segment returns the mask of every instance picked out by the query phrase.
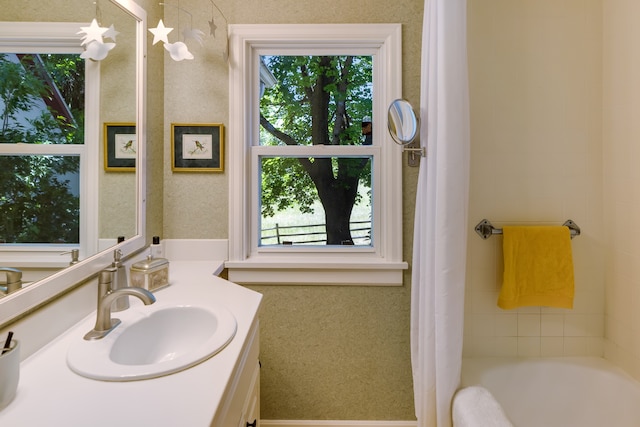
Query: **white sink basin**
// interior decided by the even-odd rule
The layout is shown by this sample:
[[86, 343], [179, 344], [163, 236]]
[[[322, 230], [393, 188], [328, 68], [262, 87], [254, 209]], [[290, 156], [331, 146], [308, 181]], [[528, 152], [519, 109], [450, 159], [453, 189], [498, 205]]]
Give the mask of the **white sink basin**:
[[203, 307], [190, 305], [170, 306], [158, 306], [153, 305], [133, 309], [111, 315], [121, 319], [122, 323], [102, 339], [89, 341], [80, 337], [71, 344], [67, 357], [68, 366], [76, 373], [89, 378], [108, 381], [127, 381], [153, 378], [170, 374], [189, 368], [207, 359], [222, 350], [234, 337], [237, 327], [236, 319], [230, 311], [223, 307]]

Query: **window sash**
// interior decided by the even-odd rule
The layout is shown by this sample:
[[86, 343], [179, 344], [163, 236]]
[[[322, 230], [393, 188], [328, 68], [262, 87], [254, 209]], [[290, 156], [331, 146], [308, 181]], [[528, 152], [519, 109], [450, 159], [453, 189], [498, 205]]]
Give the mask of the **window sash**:
[[[288, 159], [292, 160], [311, 159], [315, 162], [320, 159], [340, 162], [344, 160], [353, 159], [369, 163], [369, 182], [373, 182], [373, 157], [364, 155], [350, 156], [283, 156], [279, 154], [273, 155], [259, 155], [257, 177], [258, 185], [257, 210], [258, 224], [255, 228], [258, 248], [299, 247], [311, 247], [325, 249], [347, 246], [352, 248], [361, 247], [373, 248], [373, 228], [376, 222], [372, 212], [375, 205], [372, 187], [361, 186], [359, 178], [357, 192], [364, 199], [355, 201], [352, 211], [348, 220], [351, 238], [350, 243], [328, 245], [329, 235], [328, 225], [325, 221], [327, 212], [318, 192], [313, 196], [314, 212], [304, 213], [300, 211], [294, 215], [296, 219], [279, 217], [280, 210], [275, 215], [266, 217], [263, 213], [264, 208], [263, 197], [265, 191], [264, 178], [264, 162], [270, 160], [279, 162]], [[296, 207], [289, 207], [290, 214], [296, 211]], [[264, 228], [272, 222], [273, 228]]]
[[[379, 218], [380, 214], [380, 196], [379, 173], [376, 166], [381, 154], [380, 148], [375, 146], [316, 146], [252, 146], [250, 150], [251, 164], [251, 194], [250, 209], [252, 213], [250, 230], [251, 236], [251, 254], [268, 253], [274, 254], [281, 253], [285, 254], [300, 253], [307, 255], [312, 253], [319, 254], [372, 253], [377, 253], [380, 239], [376, 238], [380, 232]], [[372, 162], [372, 180], [371, 185], [372, 197], [372, 216], [371, 245], [342, 246], [338, 245], [315, 245], [311, 246], [297, 245], [288, 245], [266, 246], [260, 245], [260, 227], [261, 207], [260, 194], [261, 190], [260, 159], [269, 156], [292, 157], [370, 157]]]
[[[68, 258], [59, 255], [78, 248], [84, 253], [88, 250], [85, 236], [87, 224], [92, 216], [89, 210], [87, 196], [89, 182], [85, 179], [90, 174], [88, 164], [89, 152], [93, 151], [85, 144], [15, 144], [0, 144], [0, 155], [4, 156], [19, 155], [31, 155], [78, 156], [80, 163], [80, 244], [34, 243], [24, 243], [0, 244], [0, 259], [8, 265], [26, 267], [33, 265], [44, 267], [52, 267], [67, 266]], [[97, 209], [93, 209], [97, 226]]]

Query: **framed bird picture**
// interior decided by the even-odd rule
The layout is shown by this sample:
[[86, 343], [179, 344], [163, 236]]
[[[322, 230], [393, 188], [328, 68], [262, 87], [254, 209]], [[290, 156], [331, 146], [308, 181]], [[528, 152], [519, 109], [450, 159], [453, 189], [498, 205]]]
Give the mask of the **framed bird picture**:
[[177, 172], [224, 172], [223, 164], [224, 156], [224, 129], [222, 124], [171, 124], [171, 143], [172, 171]]
[[106, 171], [115, 172], [130, 172], [135, 171], [136, 160], [137, 156], [137, 145], [136, 128], [135, 123], [104, 123], [103, 135], [104, 143], [104, 167]]

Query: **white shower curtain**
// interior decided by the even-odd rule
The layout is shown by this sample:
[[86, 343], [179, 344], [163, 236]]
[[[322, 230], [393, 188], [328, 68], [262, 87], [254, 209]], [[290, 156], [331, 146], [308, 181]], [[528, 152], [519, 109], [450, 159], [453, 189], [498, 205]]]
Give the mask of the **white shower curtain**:
[[412, 271], [411, 344], [416, 414], [419, 427], [451, 427], [451, 400], [459, 384], [461, 367], [463, 327], [469, 175], [469, 112], [466, 37], [466, 0], [425, 0], [423, 32], [421, 92], [421, 145], [427, 149], [427, 157], [422, 159], [419, 172], [416, 203]]

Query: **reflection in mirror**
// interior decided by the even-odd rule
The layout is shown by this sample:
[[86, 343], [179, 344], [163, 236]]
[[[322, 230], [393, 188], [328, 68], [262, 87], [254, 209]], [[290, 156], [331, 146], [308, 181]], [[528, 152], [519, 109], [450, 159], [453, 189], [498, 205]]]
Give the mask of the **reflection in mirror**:
[[[115, 239], [119, 236], [129, 237], [136, 234], [135, 174], [127, 161], [132, 160], [131, 165], [135, 165], [136, 144], [129, 145], [132, 138], [129, 132], [135, 133], [136, 107], [136, 22], [123, 10], [114, 5], [102, 8], [102, 25], [107, 27], [114, 23], [118, 33], [116, 46], [100, 64], [100, 123], [114, 125], [114, 133], [105, 132], [106, 125], [101, 126], [101, 151], [104, 167], [100, 167], [99, 210], [99, 233], [100, 249], [110, 246], [115, 243]], [[127, 125], [134, 125], [129, 129]]]
[[[134, 168], [107, 168], [106, 155], [110, 140], [100, 137], [100, 123], [107, 121], [133, 122], [135, 130], [136, 21], [117, 6], [99, 8], [102, 20], [118, 23], [118, 48], [99, 63], [82, 59], [79, 30], [83, 24], [18, 22], [2, 23], [8, 42], [4, 47], [0, 45], [0, 76], [5, 76], [0, 87], [0, 116], [3, 120], [0, 135], [0, 169], [4, 184], [0, 200], [0, 214], [4, 220], [0, 225], [0, 261], [3, 253], [21, 251], [29, 259], [16, 265], [22, 267], [40, 267], [44, 261], [49, 267], [65, 267], [70, 260], [58, 255], [78, 248], [83, 259], [115, 243], [117, 236], [135, 236], [135, 176], [131, 173], [106, 173], [106, 171], [133, 171]], [[11, 32], [24, 35], [36, 25], [41, 31], [41, 38], [31, 37], [17, 49], [8, 38]], [[65, 37], [75, 36], [75, 43], [51, 41], [50, 35], [63, 32]], [[91, 166], [92, 161], [105, 148], [105, 169]], [[135, 157], [135, 145], [131, 144], [128, 155]], [[38, 260], [34, 261], [34, 245], [38, 245]], [[112, 151], [112, 157], [118, 158], [121, 153]]]
[[[119, 235], [128, 239], [119, 244], [125, 254], [140, 249], [144, 244], [144, 146], [144, 80], [146, 12], [132, 0], [56, 0], [48, 2], [25, 0], [3, 4], [0, 40], [0, 171], [3, 187], [0, 193], [0, 267], [19, 268], [23, 273], [21, 290], [6, 296], [0, 291], [0, 327], [25, 311], [41, 304], [72, 285], [89, 277], [109, 262], [111, 253], [103, 250], [117, 244]], [[107, 168], [109, 140], [101, 134], [105, 122], [133, 124], [134, 132], [127, 156], [133, 156], [134, 167], [113, 170]], [[104, 28], [114, 24], [116, 47], [101, 61], [83, 60], [81, 26], [87, 27], [95, 17]], [[10, 80], [3, 75], [19, 76], [30, 85], [8, 87]], [[112, 153], [111, 157], [118, 159], [119, 153]], [[19, 95], [9, 99], [11, 93]]]
[[411, 105], [408, 101], [402, 99], [398, 99], [392, 102], [388, 110], [388, 128], [394, 142], [401, 145], [407, 145], [412, 143], [415, 139], [417, 135], [419, 126], [418, 120]]

